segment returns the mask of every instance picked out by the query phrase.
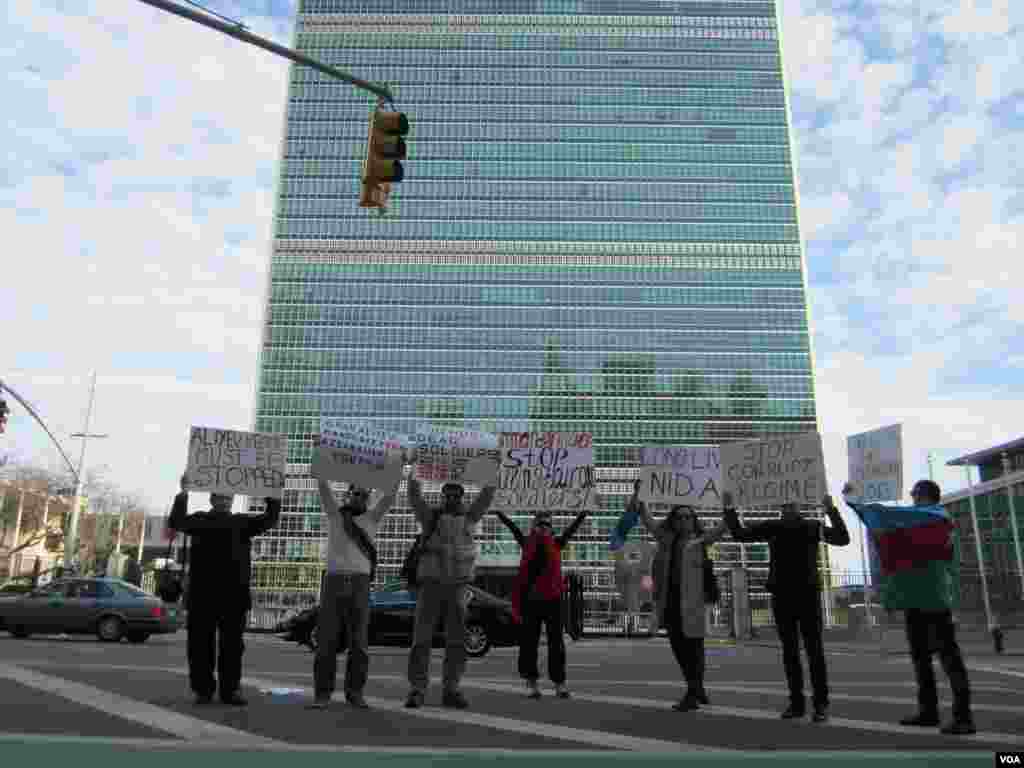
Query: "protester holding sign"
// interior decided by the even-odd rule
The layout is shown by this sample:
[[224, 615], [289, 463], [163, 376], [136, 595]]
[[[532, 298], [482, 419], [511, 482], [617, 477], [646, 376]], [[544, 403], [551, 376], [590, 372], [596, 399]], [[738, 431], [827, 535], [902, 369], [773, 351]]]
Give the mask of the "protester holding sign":
[[535, 514], [529, 537], [525, 537], [512, 520], [500, 510], [496, 510], [497, 516], [512, 533], [523, 552], [512, 596], [514, 619], [522, 623], [518, 665], [519, 674], [525, 679], [530, 698], [540, 699], [538, 660], [539, 645], [542, 625], [546, 627], [548, 646], [548, 674], [556, 689], [556, 695], [564, 700], [571, 695], [566, 685], [566, 657], [562, 624], [561, 599], [564, 585], [561, 570], [561, 553], [587, 515], [586, 510], [581, 511], [567, 528], [557, 537], [552, 534], [552, 514], [548, 511], [540, 511]]
[[464, 488], [461, 484], [448, 482], [442, 488], [444, 503], [440, 509], [432, 510], [424, 501], [414, 468], [408, 479], [408, 501], [421, 527], [431, 535], [423, 542], [417, 570], [418, 589], [414, 625], [414, 636], [409, 658], [408, 674], [411, 690], [405, 703], [407, 708], [418, 708], [423, 704], [430, 677], [430, 655], [434, 631], [439, 615], [444, 612], [446, 631], [446, 647], [443, 670], [443, 706], [464, 709], [469, 705], [459, 687], [465, 670], [466, 656], [464, 641], [467, 602], [465, 596], [467, 585], [473, 582], [477, 549], [474, 529], [490, 506], [496, 491], [494, 481], [484, 487], [468, 510], [463, 504]]
[[970, 706], [970, 690], [967, 671], [956, 639], [952, 611], [958, 596], [959, 542], [954, 524], [940, 502], [941, 488], [930, 479], [917, 482], [910, 493], [915, 505], [906, 507], [859, 503], [852, 500], [855, 488], [848, 482], [842, 491], [846, 501], [864, 523], [878, 547], [882, 573], [880, 592], [883, 606], [888, 610], [905, 611], [906, 630], [917, 682], [919, 710], [916, 714], [901, 720], [901, 725], [931, 727], [939, 725], [938, 696], [931, 654], [938, 652], [953, 693], [953, 721], [942, 728], [942, 734], [968, 735], [976, 733]]
[[353, 706], [362, 709], [369, 708], [362, 693], [368, 677], [369, 657], [368, 651], [369, 595], [377, 564], [376, 536], [383, 517], [393, 505], [401, 479], [400, 474], [397, 481], [368, 512], [369, 490], [355, 485], [350, 486], [344, 502], [340, 507], [327, 479], [318, 478], [321, 505], [326, 514], [328, 525], [327, 575], [323, 582], [318, 618], [318, 644], [314, 666], [315, 699], [312, 706], [316, 709], [327, 709], [336, 686], [339, 629], [343, 622], [348, 645], [344, 690], [346, 701]]
[[783, 661], [790, 694], [790, 705], [782, 714], [783, 720], [803, 717], [806, 711], [803, 687], [803, 674], [799, 651], [799, 635], [803, 638], [813, 690], [814, 722], [825, 722], [828, 716], [828, 696], [827, 670], [823, 646], [823, 627], [819, 565], [819, 545], [822, 540], [834, 546], [847, 546], [850, 542], [850, 537], [841, 515], [828, 494], [822, 500], [831, 525], [825, 526], [818, 521], [802, 519], [798, 503], [790, 502], [782, 505], [781, 519], [765, 521], [745, 528], [738, 518], [731, 493], [725, 492], [723, 496], [724, 520], [736, 542], [768, 542], [770, 546], [770, 562], [767, 589], [772, 594], [772, 609], [783, 651]]
[[634, 493], [629, 503], [635, 507], [642, 522], [658, 543], [659, 551], [655, 559], [659, 565], [654, 577], [654, 599], [658, 622], [668, 630], [671, 648], [684, 676], [687, 686], [684, 696], [673, 708], [682, 712], [698, 709], [702, 700], [707, 698], [704, 688], [705, 653], [704, 647], [705, 627], [705, 599], [704, 548], [719, 540], [727, 530], [724, 524], [709, 533], [704, 532], [694, 508], [684, 505], [673, 506], [665, 520], [656, 522], [644, 503], [638, 499], [639, 481], [634, 485]]
[[264, 534], [277, 524], [280, 514], [280, 499], [266, 497], [266, 511], [260, 515], [231, 515], [232, 496], [210, 493], [211, 511], [187, 515], [189, 479], [186, 473], [181, 479], [181, 492], [175, 497], [167, 527], [192, 536], [191, 564], [186, 602], [188, 617], [187, 651], [191, 686], [199, 704], [209, 703], [218, 687], [214, 674], [215, 665], [218, 671], [220, 699], [223, 703], [243, 707], [246, 703], [240, 694], [242, 656], [244, 652], [243, 634], [246, 622], [246, 615], [251, 608], [251, 540]]

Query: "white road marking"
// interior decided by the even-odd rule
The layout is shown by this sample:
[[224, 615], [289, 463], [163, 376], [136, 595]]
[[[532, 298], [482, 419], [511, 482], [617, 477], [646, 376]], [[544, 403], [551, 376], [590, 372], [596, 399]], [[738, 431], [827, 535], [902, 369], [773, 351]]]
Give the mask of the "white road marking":
[[[583, 729], [472, 712], [425, 707], [418, 709], [406, 709], [402, 702], [371, 697], [366, 697], [367, 702], [377, 709], [397, 713], [402, 713], [421, 718], [465, 725], [472, 725], [514, 733], [537, 735], [552, 739], [630, 751], [657, 752], [729, 752], [733, 751], [684, 742], [635, 737], [622, 734]], [[280, 686], [281, 682], [263, 678], [247, 678], [248, 683], [267, 688]], [[306, 693], [311, 696], [313, 690], [306, 688]], [[334, 699], [343, 700], [341, 695], [337, 694]]]
[[8, 664], [0, 664], [0, 678], [5, 678], [46, 693], [52, 694], [89, 708], [188, 740], [223, 741], [239, 745], [264, 746], [276, 743], [271, 739], [185, 715], [144, 702], [131, 699], [102, 689]]
[[1024, 679], [1024, 669], [1013, 669], [988, 666], [989, 665], [967, 664], [967, 668], [971, 670], [1003, 675]]
[[[861, 730], [907, 735], [921, 735], [925, 730], [888, 723], [830, 717], [829, 725]], [[720, 715], [761, 720], [779, 721], [779, 713], [774, 711], [713, 705], [699, 709], [692, 714], [699, 716], [716, 716]], [[585, 702], [660, 709], [666, 708], [668, 702], [639, 698], [574, 693], [572, 698]], [[1024, 735], [987, 732], [969, 736], [958, 736], [953, 738], [989, 743], [1001, 743], [1017, 745], [1024, 745]], [[519, 687], [464, 680], [462, 684], [466, 687], [522, 695], [524, 691]]]

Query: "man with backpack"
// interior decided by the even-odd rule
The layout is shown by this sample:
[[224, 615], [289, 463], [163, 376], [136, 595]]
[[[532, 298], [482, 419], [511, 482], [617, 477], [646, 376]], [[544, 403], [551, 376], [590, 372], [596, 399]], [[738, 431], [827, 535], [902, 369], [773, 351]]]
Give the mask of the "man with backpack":
[[446, 632], [446, 646], [443, 669], [443, 706], [466, 709], [469, 705], [459, 687], [465, 670], [466, 656], [464, 641], [467, 603], [466, 588], [473, 580], [477, 550], [474, 529], [490, 506], [496, 491], [497, 477], [481, 491], [468, 510], [463, 503], [464, 489], [461, 484], [449, 482], [442, 487], [443, 506], [432, 510], [422, 498], [421, 487], [413, 469], [408, 480], [408, 502], [424, 532], [416, 572], [415, 584], [417, 595], [413, 642], [409, 657], [408, 676], [411, 688], [405, 703], [406, 708], [418, 708], [423, 705], [430, 675], [430, 658], [434, 629], [443, 610]]
[[368, 709], [363, 693], [368, 675], [369, 590], [376, 572], [377, 556], [375, 541], [382, 519], [393, 505], [401, 479], [400, 474], [397, 483], [381, 497], [372, 509], [368, 511], [369, 490], [353, 485], [349, 489], [343, 505], [339, 505], [328, 482], [320, 477], [318, 483], [322, 507], [325, 511], [328, 523], [327, 573], [324, 579], [318, 617], [318, 644], [314, 665], [315, 696], [312, 709], [327, 709], [336, 686], [339, 634], [343, 627], [348, 645], [344, 690], [346, 701], [355, 708]]

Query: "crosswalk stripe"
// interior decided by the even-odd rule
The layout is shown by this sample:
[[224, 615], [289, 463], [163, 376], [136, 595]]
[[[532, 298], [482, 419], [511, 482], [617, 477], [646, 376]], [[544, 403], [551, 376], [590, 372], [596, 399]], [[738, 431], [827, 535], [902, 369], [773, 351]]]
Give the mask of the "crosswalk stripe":
[[[613, 749], [648, 752], [735, 752], [686, 742], [637, 737], [622, 734], [605, 732], [473, 712], [424, 707], [417, 709], [406, 709], [401, 702], [373, 697], [366, 697], [367, 702], [379, 710], [406, 714], [421, 718], [465, 725], [474, 725], [508, 732], [525, 734]], [[281, 687], [283, 683], [271, 679], [247, 677], [245, 682], [265, 688]], [[303, 694], [312, 695], [312, 689], [303, 687]], [[335, 695], [334, 699], [343, 700], [342, 695]]]
[[273, 744], [274, 740], [188, 716], [144, 702], [135, 700], [95, 687], [8, 664], [0, 663], [0, 678], [5, 678], [31, 688], [63, 698], [85, 707], [95, 710], [188, 740], [223, 741], [238, 745], [261, 746]]
[[[829, 725], [853, 729], [907, 735], [921, 735], [922, 729], [887, 723], [835, 717], [829, 717]], [[663, 709], [668, 705], [665, 701], [640, 698], [591, 694], [582, 694], [574, 692], [573, 699], [594, 703], [647, 708]], [[764, 720], [779, 720], [779, 713], [774, 711], [714, 705], [700, 708], [694, 714], [698, 716], [725, 716]], [[1012, 734], [987, 732], [969, 736], [958, 736], [954, 738], [987, 743], [1001, 743], [1015, 745], [1024, 745], [1024, 736]], [[514, 686], [463, 680], [463, 687], [524, 695], [522, 688]]]

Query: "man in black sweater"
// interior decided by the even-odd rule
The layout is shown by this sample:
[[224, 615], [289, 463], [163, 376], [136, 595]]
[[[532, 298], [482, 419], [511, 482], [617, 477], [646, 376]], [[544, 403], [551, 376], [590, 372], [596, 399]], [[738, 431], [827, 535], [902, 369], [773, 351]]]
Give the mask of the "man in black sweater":
[[175, 498], [167, 527], [191, 536], [192, 542], [186, 605], [188, 614], [187, 649], [191, 686], [198, 704], [209, 704], [218, 686], [213, 669], [218, 668], [220, 698], [223, 703], [242, 707], [247, 703], [240, 695], [242, 657], [244, 650], [243, 636], [247, 614], [252, 605], [250, 588], [251, 574], [251, 540], [273, 528], [279, 520], [281, 503], [279, 499], [266, 498], [266, 511], [260, 515], [231, 515], [232, 496], [210, 494], [211, 511], [188, 515], [187, 477], [183, 475], [180, 492]]
[[740, 542], [768, 542], [770, 546], [770, 569], [766, 587], [772, 596], [772, 609], [783, 650], [783, 661], [790, 694], [790, 705], [782, 714], [783, 720], [803, 717], [806, 711], [803, 687], [803, 674], [799, 651], [799, 636], [803, 637], [813, 690], [814, 722], [825, 722], [828, 717], [828, 694], [827, 671], [823, 645], [822, 607], [820, 598], [819, 545], [822, 540], [834, 546], [847, 546], [850, 542], [850, 536], [841, 515], [828, 494], [822, 500], [831, 525], [825, 527], [820, 521], [803, 519], [796, 503], [783, 504], [781, 518], [743, 527], [735, 510], [731, 493], [725, 492], [723, 496], [723, 517], [734, 540]]

